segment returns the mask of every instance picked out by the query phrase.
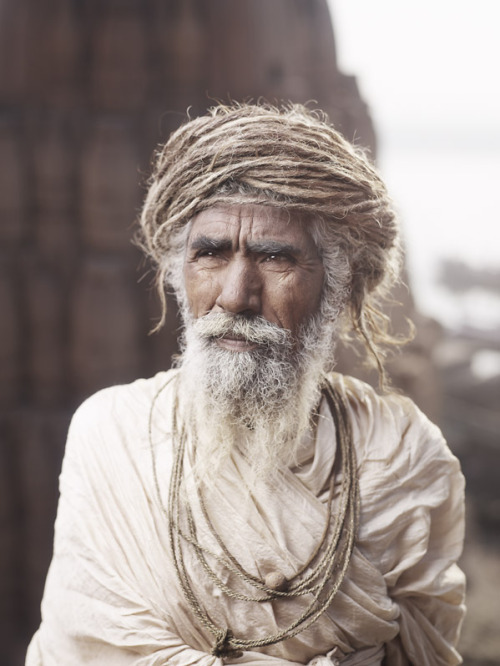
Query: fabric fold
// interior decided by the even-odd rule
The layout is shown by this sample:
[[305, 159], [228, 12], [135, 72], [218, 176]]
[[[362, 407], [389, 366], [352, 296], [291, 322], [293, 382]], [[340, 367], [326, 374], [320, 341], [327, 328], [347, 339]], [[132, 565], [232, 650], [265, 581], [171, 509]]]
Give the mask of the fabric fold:
[[[177, 580], [172, 562], [166, 506], [173, 455], [172, 426], [176, 370], [152, 378], [102, 391], [85, 402], [72, 420], [60, 483], [61, 494], [56, 525], [54, 553], [42, 604], [42, 623], [29, 648], [27, 666], [135, 664], [139, 666], [179, 665], [222, 666], [222, 661], [210, 655], [214, 637], [193, 615]], [[336, 375], [331, 380], [347, 399], [357, 455], [361, 500], [360, 530], [346, 577], [332, 605], [309, 629], [286, 641], [247, 653], [234, 664], [306, 664], [343, 655], [339, 663], [346, 666], [380, 666], [380, 651], [395, 656], [390, 665], [412, 662], [425, 666], [460, 663], [455, 648], [457, 628], [463, 615], [463, 576], [456, 566], [463, 536], [463, 481], [458, 464], [435, 429], [411, 402], [398, 396], [380, 397], [363, 383]], [[282, 480], [271, 494], [254, 488], [250, 501], [244, 491], [245, 462], [236, 451], [218, 487], [205, 501], [223, 540], [246, 569], [260, 577], [271, 569], [291, 575], [309, 556], [322, 533], [326, 518], [326, 484], [335, 459], [335, 427], [326, 405], [322, 403], [317, 433], [302, 452], [300, 468], [283, 469]], [[204, 609], [238, 636], [265, 636], [293, 621], [306, 600], [252, 604], [225, 597], [201, 569], [194, 554], [186, 547], [186, 565]], [[232, 575], [220, 560], [217, 571], [230, 581]], [[155, 457], [158, 488], [152, 466], [152, 452]]]

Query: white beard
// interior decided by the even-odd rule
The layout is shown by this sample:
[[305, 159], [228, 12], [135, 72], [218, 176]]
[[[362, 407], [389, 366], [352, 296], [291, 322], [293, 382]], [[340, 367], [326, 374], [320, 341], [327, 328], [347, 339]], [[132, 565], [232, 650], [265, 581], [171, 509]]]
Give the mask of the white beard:
[[[250, 318], [224, 313], [211, 313], [196, 320], [188, 320], [185, 335], [186, 348], [182, 358], [180, 396], [186, 427], [196, 442], [196, 477], [209, 487], [217, 477], [217, 473], [235, 447], [243, 453], [255, 478], [272, 481], [282, 465], [294, 465], [302, 437], [310, 428], [316, 409], [319, 405], [325, 372], [333, 366], [335, 323], [331, 321], [326, 322], [319, 315], [311, 320], [294, 343], [291, 333], [259, 317]], [[255, 350], [234, 353], [217, 345], [216, 339], [230, 331], [260, 345]]]

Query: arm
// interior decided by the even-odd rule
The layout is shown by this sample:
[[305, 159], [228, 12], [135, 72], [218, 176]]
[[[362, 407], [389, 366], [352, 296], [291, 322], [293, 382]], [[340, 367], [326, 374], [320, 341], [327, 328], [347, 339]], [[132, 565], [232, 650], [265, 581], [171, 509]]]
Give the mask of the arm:
[[400, 501], [393, 550], [400, 555], [394, 558], [385, 576], [389, 594], [400, 608], [399, 635], [387, 648], [386, 663], [391, 665], [440, 666], [459, 664], [461, 660], [456, 648], [465, 611], [464, 601], [465, 577], [456, 564], [461, 554], [464, 536], [464, 482], [458, 462], [449, 451], [438, 429], [413, 407], [411, 421], [402, 438], [402, 445], [407, 457], [407, 464], [394, 471], [400, 475], [400, 491], [406, 496]]
[[447, 494], [443, 502], [419, 518], [429, 528], [424, 543], [425, 549], [417, 548], [418, 555], [412, 565], [399, 576], [388, 592], [401, 608], [399, 641], [387, 651], [404, 652], [408, 659], [408, 663], [420, 666], [437, 666], [462, 663], [456, 648], [465, 611], [464, 601], [465, 579], [456, 562], [461, 552], [464, 526], [463, 483], [459, 470], [443, 473], [442, 482]]
[[[210, 654], [210, 640], [199, 631], [179, 595], [169, 567], [168, 532], [165, 517], [156, 505], [150, 477], [150, 459], [140, 451], [148, 451], [140, 436], [144, 423], [137, 425], [140, 416], [126, 406], [120, 394], [114, 389], [94, 396], [77, 411], [71, 424], [60, 481], [60, 497], [55, 530], [54, 553], [46, 584], [42, 606], [42, 622], [28, 649], [26, 666], [80, 666], [84, 664], [114, 666], [219, 666], [230, 663]], [[291, 662], [251, 652], [234, 662], [251, 666], [287, 664]]]
[[[119, 451], [113, 449], [111, 434], [101, 420], [101, 412], [111, 413], [112, 407], [108, 400], [100, 401], [94, 397], [80, 408], [74, 418], [70, 429], [60, 482], [60, 497], [55, 530], [54, 553], [47, 580], [42, 605], [42, 622], [28, 649], [26, 666], [49, 666], [91, 664], [157, 666], [168, 664], [175, 666], [222, 666], [222, 660], [186, 644], [169, 626], [168, 616], [139, 584], [143, 563], [131, 532], [134, 528], [128, 520], [133, 507], [121, 503], [120, 472], [124, 474]], [[131, 483], [132, 502], [136, 500]]]

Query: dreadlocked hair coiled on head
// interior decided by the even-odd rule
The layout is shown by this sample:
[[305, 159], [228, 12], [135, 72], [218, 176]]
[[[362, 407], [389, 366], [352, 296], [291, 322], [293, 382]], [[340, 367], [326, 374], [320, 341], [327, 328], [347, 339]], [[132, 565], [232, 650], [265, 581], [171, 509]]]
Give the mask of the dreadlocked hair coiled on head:
[[164, 325], [166, 312], [166, 284], [172, 286], [180, 303], [184, 298], [182, 268], [189, 223], [200, 211], [216, 205], [258, 204], [284, 208], [309, 224], [325, 266], [325, 286], [334, 289], [339, 285], [338, 271], [342, 261], [348, 266], [349, 279], [342, 337], [349, 339], [353, 334], [362, 341], [379, 371], [382, 385], [385, 381], [383, 346], [398, 344], [399, 340], [390, 334], [388, 317], [382, 312], [380, 305], [389, 288], [400, 274], [400, 251], [397, 220], [384, 183], [362, 150], [349, 143], [331, 126], [323, 113], [293, 103], [280, 108], [265, 104], [232, 104], [215, 106], [204, 116], [193, 119], [182, 125], [156, 153], [148, 190], [140, 219], [139, 243], [157, 266], [157, 286], [162, 304], [162, 317], [156, 328]]

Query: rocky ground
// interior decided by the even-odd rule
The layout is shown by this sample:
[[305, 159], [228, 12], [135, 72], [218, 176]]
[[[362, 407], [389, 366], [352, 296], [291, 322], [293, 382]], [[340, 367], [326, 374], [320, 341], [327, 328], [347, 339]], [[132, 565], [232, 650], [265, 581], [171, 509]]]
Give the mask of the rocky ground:
[[[493, 539], [484, 539], [475, 531], [475, 521], [469, 518], [467, 543], [462, 561], [462, 566], [467, 575], [467, 604], [468, 612], [464, 623], [460, 647], [460, 651], [463, 656], [465, 666], [498, 666], [500, 662], [500, 542]], [[469, 507], [469, 516], [473, 513], [473, 508]]]
[[466, 479], [467, 515], [466, 543], [461, 564], [467, 575], [467, 615], [464, 623], [460, 647], [465, 666], [500, 666], [500, 374], [495, 372], [493, 354], [484, 374], [474, 372], [474, 360], [486, 351], [492, 354], [500, 351], [500, 335], [492, 335], [491, 340], [479, 341], [473, 336], [458, 336], [448, 340], [438, 352], [442, 363], [442, 378], [444, 391], [442, 428], [451, 448], [460, 459]]

